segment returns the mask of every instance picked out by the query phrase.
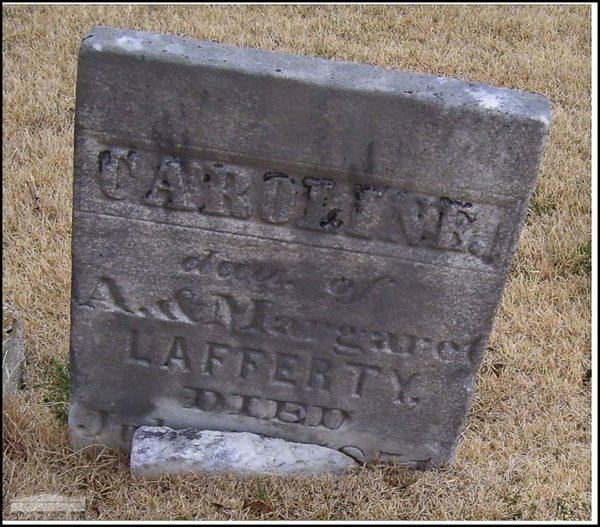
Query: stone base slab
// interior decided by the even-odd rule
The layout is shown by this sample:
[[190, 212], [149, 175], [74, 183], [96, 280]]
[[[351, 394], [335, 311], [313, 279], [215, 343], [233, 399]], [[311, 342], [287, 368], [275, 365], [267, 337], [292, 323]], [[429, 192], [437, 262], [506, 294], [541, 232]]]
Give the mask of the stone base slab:
[[140, 477], [157, 477], [163, 474], [219, 474], [232, 473], [238, 476], [269, 475], [315, 475], [328, 473], [341, 474], [347, 469], [358, 466], [352, 458], [336, 450], [316, 445], [291, 442], [281, 439], [266, 437], [246, 432], [225, 432], [188, 428], [180, 430], [174, 430], [168, 427], [144, 427], [138, 428], [133, 437], [130, 461], [130, 468], [132, 475]]

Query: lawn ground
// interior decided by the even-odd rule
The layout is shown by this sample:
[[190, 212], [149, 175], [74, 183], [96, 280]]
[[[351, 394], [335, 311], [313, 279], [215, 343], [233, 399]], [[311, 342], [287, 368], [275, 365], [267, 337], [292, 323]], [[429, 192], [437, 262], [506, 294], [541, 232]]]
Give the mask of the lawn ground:
[[[19, 309], [24, 319], [28, 372], [27, 387], [17, 398], [3, 402], [3, 518], [20, 519], [9, 511], [11, 498], [51, 492], [86, 498], [85, 518], [92, 520], [168, 519], [225, 520], [259, 519], [346, 520], [514, 520], [590, 519], [591, 509], [591, 7], [558, 5], [434, 6], [399, 5], [301, 6], [81, 6], [3, 6], [3, 301]], [[477, 389], [454, 464], [420, 473], [395, 466], [369, 465], [342, 477], [255, 478], [239, 481], [231, 477], [164, 477], [156, 481], [131, 480], [124, 455], [106, 452], [94, 458], [69, 450], [64, 420], [69, 338], [71, 192], [77, 52], [81, 36], [94, 25], [108, 25], [176, 34], [237, 45], [312, 55], [461, 78], [545, 94], [552, 102], [551, 134], [536, 189], [483, 365], [478, 376]]]

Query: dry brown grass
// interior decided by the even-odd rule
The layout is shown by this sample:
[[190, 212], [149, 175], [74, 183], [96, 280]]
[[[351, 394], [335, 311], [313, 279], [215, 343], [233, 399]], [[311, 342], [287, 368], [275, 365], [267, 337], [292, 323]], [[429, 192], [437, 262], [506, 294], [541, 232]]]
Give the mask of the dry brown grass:
[[[590, 6], [3, 6], [3, 299], [23, 313], [30, 375], [28, 391], [4, 406], [3, 513], [9, 520], [9, 499], [46, 491], [87, 498], [87, 519], [408, 519], [412, 520], [589, 519], [591, 515], [591, 382], [591, 336], [590, 275], [582, 248], [591, 238], [590, 159], [591, 19]], [[67, 362], [69, 329], [70, 238], [73, 130], [76, 62], [79, 39], [87, 29], [100, 24], [171, 33], [244, 46], [293, 52], [450, 76], [542, 93], [551, 98], [554, 123], [533, 203], [478, 381], [478, 387], [454, 465], [417, 473], [393, 466], [369, 466], [343, 477], [235, 480], [229, 477], [166, 477], [153, 482], [131, 480], [124, 456], [106, 453], [92, 460], [67, 448], [65, 427], [54, 417], [47, 396], [50, 357]]]

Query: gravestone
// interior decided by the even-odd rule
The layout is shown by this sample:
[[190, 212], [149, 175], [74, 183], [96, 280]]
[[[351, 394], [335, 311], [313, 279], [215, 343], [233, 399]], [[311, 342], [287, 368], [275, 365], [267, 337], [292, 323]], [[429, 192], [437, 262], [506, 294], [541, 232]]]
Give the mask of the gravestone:
[[454, 453], [535, 182], [549, 128], [549, 101], [542, 96], [448, 78], [422, 75], [315, 58], [246, 49], [190, 39], [97, 27], [82, 39], [78, 67], [74, 181], [70, 441], [75, 448], [98, 444], [129, 449], [133, 430], [142, 425], [252, 433], [338, 449], [359, 460], [392, 459], [410, 465], [443, 463]]

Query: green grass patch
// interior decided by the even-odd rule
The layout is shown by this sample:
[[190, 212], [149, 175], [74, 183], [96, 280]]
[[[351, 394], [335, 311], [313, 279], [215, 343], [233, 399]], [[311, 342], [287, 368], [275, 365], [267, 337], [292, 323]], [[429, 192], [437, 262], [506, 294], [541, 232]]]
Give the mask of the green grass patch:
[[21, 6], [4, 6], [3, 4], [2, 9], [2, 15], [4, 19], [10, 19], [14, 18], [18, 15], [23, 11], [23, 7], [22, 9]]
[[556, 509], [558, 518], [562, 520], [571, 520], [579, 517], [578, 513], [578, 509], [580, 508], [579, 504], [575, 503], [571, 500], [567, 498], [558, 498], [556, 504]]
[[547, 199], [541, 198], [537, 192], [534, 192], [530, 200], [529, 205], [528, 211], [530, 215], [537, 217], [541, 217], [549, 214], [556, 210], [557, 204]]
[[262, 502], [266, 502], [268, 499], [268, 494], [267, 490], [262, 484], [258, 483], [257, 485], [256, 494], [256, 499]]
[[68, 366], [53, 356], [48, 364], [48, 368], [46, 373], [47, 381], [43, 388], [43, 402], [49, 405], [52, 413], [59, 423], [66, 426], [67, 422], [70, 378]]
[[578, 245], [573, 256], [573, 268], [576, 273], [585, 273], [590, 274], [591, 272], [592, 261], [591, 260], [591, 240], [589, 241]]

